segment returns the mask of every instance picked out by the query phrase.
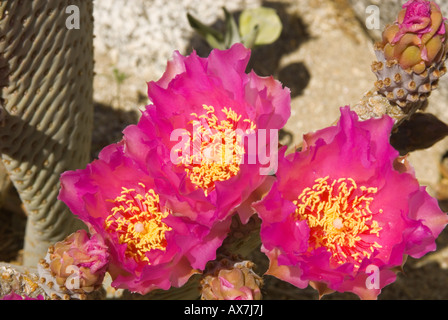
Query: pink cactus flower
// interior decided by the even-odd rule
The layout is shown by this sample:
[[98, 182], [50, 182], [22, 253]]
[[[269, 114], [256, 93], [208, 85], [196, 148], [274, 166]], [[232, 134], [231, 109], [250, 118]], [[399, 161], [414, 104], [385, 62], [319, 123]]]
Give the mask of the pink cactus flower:
[[434, 1], [417, 0], [413, 0], [405, 3], [401, 12], [400, 12], [397, 20], [399, 31], [395, 36], [392, 43], [396, 43], [407, 33], [417, 34], [422, 42], [425, 43], [435, 35], [441, 35], [445, 37], [446, 30], [444, 20], [440, 8]]
[[[221, 215], [218, 219], [224, 219], [238, 208], [238, 212], [244, 222], [254, 213], [247, 201], [253, 197], [254, 191], [263, 187], [268, 175], [275, 172], [278, 146], [278, 130], [284, 126], [290, 115], [290, 91], [271, 77], [259, 77], [253, 71], [247, 74], [245, 70], [250, 56], [250, 50], [238, 43], [227, 50], [213, 50], [207, 58], [200, 58], [195, 52], [185, 57], [176, 51], [161, 79], [148, 85], [148, 94], [152, 104], [146, 108], [139, 123], [124, 130], [124, 138], [127, 152], [138, 162], [154, 174], [165, 178], [170, 184], [163, 186], [167, 189], [193, 200], [192, 208], [199, 206], [215, 207]], [[196, 216], [198, 211], [193, 209], [190, 216]], [[150, 153], [150, 146], [154, 147], [155, 152]]]
[[72, 212], [87, 224], [91, 232], [99, 235], [109, 248], [110, 257], [109, 272], [113, 279], [113, 286], [144, 294], [154, 289], [168, 289], [173, 286], [180, 287], [194, 274], [200, 272], [208, 261], [216, 257], [216, 249], [220, 246], [230, 227], [230, 220], [218, 221], [211, 220], [206, 224], [202, 224], [184, 215], [182, 211], [191, 212], [187, 202], [179, 198], [173, 198], [160, 193], [158, 184], [164, 185], [162, 179], [152, 176], [124, 153], [123, 141], [104, 148], [99, 155], [98, 159], [87, 165], [85, 169], [65, 172], [61, 177], [61, 187], [59, 199], [65, 202]]
[[[403, 264], [405, 255], [419, 258], [436, 248], [435, 240], [448, 222], [448, 216], [440, 210], [438, 204], [417, 181], [409, 164], [398, 162], [398, 152], [388, 143], [394, 120], [387, 116], [360, 122], [355, 113], [344, 107], [341, 111], [341, 117], [337, 125], [305, 135], [302, 150], [285, 156], [285, 148], [280, 151], [277, 178], [268, 194], [260, 201], [253, 205], [262, 219], [261, 231], [262, 251], [271, 259], [268, 273], [304, 289], [309, 283], [322, 294], [335, 291], [352, 292], [364, 299], [375, 299], [383, 287], [395, 281], [396, 275], [393, 270]], [[372, 270], [377, 270], [377, 283], [368, 284]]]
[[16, 293], [14, 291], [2, 297], [0, 300], [45, 300], [45, 298], [41, 295], [39, 295], [35, 298], [30, 297], [25, 295], [25, 296], [20, 295]]

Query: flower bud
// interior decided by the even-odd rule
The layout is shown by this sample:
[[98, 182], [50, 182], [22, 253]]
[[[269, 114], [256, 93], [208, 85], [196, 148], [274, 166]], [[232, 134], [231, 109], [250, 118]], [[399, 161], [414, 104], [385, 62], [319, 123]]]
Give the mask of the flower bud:
[[100, 238], [95, 235], [89, 236], [85, 230], [80, 230], [72, 234], [62, 241], [58, 242], [48, 250], [46, 257], [42, 259], [38, 266], [38, 271], [41, 278], [41, 282], [47, 294], [51, 297], [55, 294], [60, 298], [85, 298], [85, 294], [91, 293], [101, 287], [108, 264], [109, 256], [107, 248]]
[[235, 262], [226, 258], [222, 259], [209, 269], [209, 274], [204, 277], [201, 282], [201, 300], [261, 300], [262, 296], [261, 294], [262, 278], [253, 271], [254, 264], [249, 261]]
[[378, 79], [376, 86], [379, 91], [390, 100], [403, 107], [410, 103], [426, 100], [432, 90], [436, 88], [438, 80], [446, 71], [444, 64], [448, 51], [448, 41], [446, 32], [448, 24], [442, 14], [438, 5], [434, 1], [412, 0], [404, 4], [395, 23], [386, 27], [383, 33], [382, 41], [375, 43], [375, 51], [378, 61], [373, 62], [372, 69]]

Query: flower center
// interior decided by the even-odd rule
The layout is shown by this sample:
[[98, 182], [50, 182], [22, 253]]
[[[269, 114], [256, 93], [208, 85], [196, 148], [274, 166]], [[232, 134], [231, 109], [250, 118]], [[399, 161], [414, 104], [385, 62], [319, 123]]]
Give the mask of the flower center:
[[[310, 229], [310, 243], [313, 248], [325, 247], [332, 255], [333, 261], [339, 264], [350, 262], [354, 263], [357, 268], [365, 257], [369, 258], [376, 248], [382, 247], [377, 242], [373, 241], [371, 235], [378, 237], [381, 229], [374, 217], [375, 213], [371, 212], [370, 205], [378, 189], [373, 187], [358, 186], [352, 178], [343, 178], [331, 181], [328, 177], [316, 179], [312, 188], [305, 188], [294, 203], [297, 207], [295, 217], [300, 220], [306, 220]], [[382, 213], [381, 208], [378, 213]]]
[[[169, 209], [161, 210], [159, 203], [159, 196], [151, 189], [143, 195], [139, 193], [134, 189], [128, 189], [123, 187], [120, 195], [113, 200], [106, 200], [115, 204], [111, 210], [111, 214], [105, 219], [105, 228], [109, 233], [117, 235], [120, 244], [127, 244], [125, 255], [131, 258], [138, 262], [145, 261], [149, 263], [149, 259], [146, 257], [145, 253], [155, 249], [166, 251], [167, 242], [165, 236], [165, 232], [171, 230], [162, 220], [172, 212]], [[138, 183], [145, 190], [145, 184]]]
[[215, 113], [214, 106], [202, 105], [206, 113], [199, 116], [195, 113], [190, 114], [196, 118], [190, 122], [193, 126], [193, 133], [185, 132], [188, 137], [187, 144], [193, 154], [179, 156], [180, 164], [184, 166], [190, 180], [195, 187], [203, 189], [206, 196], [215, 188], [215, 181], [225, 181], [236, 175], [238, 172], [245, 153], [244, 144], [244, 135], [252, 133], [256, 129], [256, 125], [249, 119], [240, 120], [242, 116], [238, 114], [230, 108], [225, 107], [221, 110], [227, 119], [219, 120]]

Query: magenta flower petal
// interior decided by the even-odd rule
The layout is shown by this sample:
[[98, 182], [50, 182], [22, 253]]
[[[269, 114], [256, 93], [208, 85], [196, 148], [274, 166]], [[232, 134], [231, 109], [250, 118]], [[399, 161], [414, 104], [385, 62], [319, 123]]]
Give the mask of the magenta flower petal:
[[173, 54], [173, 59], [167, 63], [167, 67], [163, 75], [159, 81], [156, 83], [161, 87], [166, 89], [168, 85], [174, 78], [177, 74], [185, 72], [185, 68], [183, 62], [182, 55], [177, 51], [176, 50]]
[[434, 1], [418, 0], [410, 0], [404, 4], [398, 18], [397, 23], [399, 30], [393, 39], [391, 43], [398, 43], [404, 35], [408, 33], [416, 34], [421, 40], [423, 36], [427, 35], [426, 42], [429, 38], [428, 35], [434, 36], [435, 35], [440, 35], [444, 37], [446, 32], [445, 23], [446, 19], [442, 15], [439, 6]]
[[[279, 154], [277, 180], [268, 194], [260, 201], [253, 205], [262, 219], [261, 233], [262, 249], [271, 260], [268, 273], [302, 288], [310, 283], [315, 287], [326, 288], [331, 291], [348, 291], [356, 293], [362, 298], [374, 298], [380, 293], [382, 288], [395, 280], [394, 268], [401, 266], [405, 255], [418, 258], [435, 249], [435, 240], [448, 222], [448, 216], [440, 210], [437, 203], [418, 183], [409, 165], [397, 166], [398, 152], [388, 143], [394, 120], [388, 117], [359, 122], [356, 114], [347, 107], [341, 109], [341, 117], [337, 125], [305, 135], [302, 151], [284, 156], [284, 148]], [[379, 272], [379, 283], [373, 289], [366, 285], [369, 275], [368, 271], [373, 265]]]
[[41, 295], [39, 295], [35, 298], [30, 297], [25, 295], [26, 296], [22, 296], [12, 291], [11, 293], [3, 296], [0, 300], [45, 300], [45, 298]]

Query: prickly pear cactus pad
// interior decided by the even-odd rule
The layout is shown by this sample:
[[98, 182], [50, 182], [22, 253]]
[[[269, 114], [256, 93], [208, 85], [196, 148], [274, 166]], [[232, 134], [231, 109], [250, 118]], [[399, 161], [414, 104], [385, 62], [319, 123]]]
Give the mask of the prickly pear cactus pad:
[[447, 295], [448, 201], [448, 131], [446, 59], [448, 52], [447, 6], [437, 1], [409, 0], [397, 6], [362, 0], [356, 6], [349, 0], [276, 0], [265, 2], [258, 0], [194, 0], [40, 1], [8, 0], [0, 2], [0, 153], [0, 300], [190, 300], [170, 304], [163, 311], [177, 315], [200, 315], [235, 314], [284, 316], [285, 308], [269, 308], [265, 300], [342, 299], [444, 299]]
[[[2, 161], [14, 186], [18, 191], [28, 218], [25, 240], [24, 261], [26, 265], [34, 265], [44, 256], [48, 246], [64, 237], [81, 226], [69, 212], [63, 203], [56, 199], [59, 189], [59, 175], [70, 168], [77, 168], [86, 164], [90, 156], [90, 151], [93, 111], [92, 89], [93, 81], [93, 1], [2, 1], [0, 7], [1, 102], [4, 109], [2, 124], [0, 128], [1, 152]], [[69, 29], [66, 24], [68, 16], [66, 9], [70, 4], [79, 7], [80, 29]]]

